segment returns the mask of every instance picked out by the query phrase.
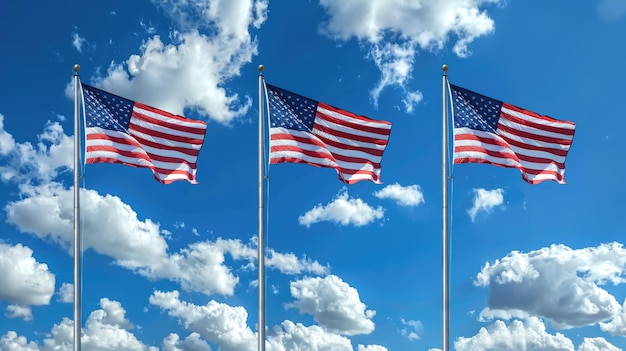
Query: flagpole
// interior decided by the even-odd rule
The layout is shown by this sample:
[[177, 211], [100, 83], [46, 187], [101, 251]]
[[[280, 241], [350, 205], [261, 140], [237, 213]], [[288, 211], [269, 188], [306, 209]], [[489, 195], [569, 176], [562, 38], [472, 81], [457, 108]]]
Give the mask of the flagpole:
[[79, 74], [80, 66], [77, 64], [74, 65], [74, 177], [73, 181], [74, 199], [74, 320], [73, 351], [81, 351], [81, 334], [82, 318], [81, 313], [82, 309], [81, 302], [81, 239], [80, 230], [79, 181], [80, 159], [80, 104], [79, 99], [80, 93]]
[[442, 138], [442, 207], [442, 298], [442, 351], [449, 351], [449, 260], [448, 215], [448, 146], [448, 124], [447, 101], [446, 91], [448, 79], [447, 74], [448, 67], [445, 63], [442, 67], [442, 120], [443, 129]]
[[265, 314], [266, 307], [265, 296], [266, 285], [265, 276], [265, 254], [264, 249], [265, 245], [264, 230], [265, 211], [264, 208], [264, 172], [265, 168], [264, 153], [264, 131], [263, 108], [263, 75], [264, 65], [259, 65], [259, 107], [258, 138], [259, 142], [258, 149], [258, 181], [259, 185], [258, 200], [259, 205], [258, 212], [258, 342], [258, 351], [265, 351], [265, 325], [266, 327]]

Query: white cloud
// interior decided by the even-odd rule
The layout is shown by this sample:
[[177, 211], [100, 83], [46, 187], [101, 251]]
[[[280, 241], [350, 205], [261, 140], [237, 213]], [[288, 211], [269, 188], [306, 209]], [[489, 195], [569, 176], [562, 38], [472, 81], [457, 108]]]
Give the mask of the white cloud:
[[408, 91], [407, 86], [411, 74], [418, 49], [436, 51], [443, 49], [448, 42], [455, 40], [452, 51], [461, 58], [470, 55], [468, 45], [479, 37], [492, 33], [496, 27], [484, 8], [492, 4], [500, 4], [501, 0], [463, 0], [443, 1], [435, 0], [415, 1], [393, 0], [319, 0], [328, 15], [328, 19], [323, 25], [323, 31], [336, 40], [347, 41], [353, 38], [367, 45], [369, 54], [381, 72], [381, 79], [371, 93], [375, 105], [383, 89], [389, 86], [399, 86], [405, 93], [404, 101], [413, 103], [406, 105], [407, 112], [411, 112], [419, 92]]
[[71, 283], [63, 283], [59, 289], [57, 293], [58, 297], [58, 301], [65, 303], [72, 303], [74, 298], [74, 285]]
[[[104, 298], [100, 300], [101, 309], [93, 311], [86, 320], [81, 339], [83, 349], [97, 351], [113, 351], [117, 350], [140, 351], [158, 351], [157, 348], [148, 346], [139, 341], [129, 330], [133, 326], [125, 319], [125, 311], [119, 302]], [[0, 338], [0, 349], [10, 351], [50, 351], [59, 350], [68, 351], [72, 349], [73, 341], [73, 321], [64, 317], [61, 322], [54, 325], [41, 346], [34, 342], [29, 342], [24, 336], [18, 336], [16, 332], [10, 330]]]
[[328, 221], [343, 225], [347, 225], [362, 226], [370, 223], [377, 219], [383, 218], [384, 210], [380, 205], [376, 208], [370, 206], [361, 199], [355, 198], [350, 198], [345, 187], [336, 197], [334, 200], [326, 205], [319, 204], [299, 217], [299, 223], [308, 227], [312, 224], [324, 221]]
[[15, 331], [9, 331], [0, 338], [0, 349], [10, 351], [40, 351], [38, 346], [34, 341], [29, 342], [26, 338], [22, 336], [18, 336]]
[[295, 323], [286, 320], [279, 326], [274, 327], [272, 331], [268, 332], [267, 337], [268, 349], [274, 351], [287, 351], [298, 350], [323, 351], [327, 350], [340, 351], [353, 351], [350, 340], [345, 337], [332, 333], [327, 332], [323, 328], [314, 325], [307, 327], [299, 323]]
[[474, 195], [472, 208], [468, 209], [467, 212], [471, 218], [472, 222], [474, 222], [476, 215], [481, 211], [489, 213], [495, 208], [502, 205], [503, 201], [503, 189], [499, 188], [490, 190], [480, 188], [478, 189], [473, 189]]
[[302, 313], [310, 313], [318, 323], [331, 332], [345, 335], [368, 334], [374, 330], [372, 319], [376, 312], [372, 310], [366, 310], [365, 304], [361, 302], [357, 290], [352, 287], [333, 274], [323, 278], [305, 278], [290, 283], [291, 294], [296, 301], [285, 305], [290, 308], [296, 308]]
[[6, 309], [6, 311], [7, 311], [5, 315], [9, 318], [20, 318], [26, 321], [30, 321], [33, 320], [32, 310], [30, 306], [16, 305], [8, 305]]
[[454, 341], [454, 347], [456, 351], [485, 351], [489, 350], [498, 351], [538, 351], [542, 350], [561, 351], [574, 351], [573, 342], [562, 334], [558, 333], [554, 335], [547, 333], [544, 325], [539, 318], [532, 317], [525, 321], [514, 320], [507, 325], [502, 321], [497, 321], [486, 328], [481, 328], [477, 334], [471, 338], [461, 337]]
[[405, 111], [408, 113], [413, 113], [415, 108], [417, 104], [423, 100], [423, 94], [419, 91], [407, 91], [404, 98], [402, 100], [403, 105], [404, 103]]
[[389, 350], [385, 347], [380, 345], [368, 345], [366, 346], [362, 345], [358, 345], [358, 347], [357, 351], [386, 351]]
[[[187, 302], [181, 301], [177, 291], [167, 292], [155, 291], [150, 298], [150, 303], [161, 308], [172, 317], [177, 319], [184, 328], [197, 335], [193, 340], [197, 340], [201, 337], [211, 343], [219, 344], [219, 351], [255, 351], [257, 346], [257, 336], [246, 323], [248, 316], [247, 311], [242, 307], [235, 307], [213, 301], [209, 301], [206, 305], [197, 305]], [[267, 349], [273, 351], [284, 351], [299, 350], [322, 351], [328, 350], [339, 351], [353, 351], [350, 340], [343, 336], [328, 331], [324, 328], [316, 325], [306, 326], [286, 320], [279, 325], [269, 329], [266, 334]], [[164, 348], [173, 345], [180, 345], [179, 337], [170, 335], [164, 342]], [[387, 351], [384, 347], [376, 345], [363, 346], [359, 344], [359, 350], [368, 351]], [[179, 350], [176, 348], [167, 348], [166, 350]]]
[[254, 350], [256, 343], [255, 333], [246, 325], [248, 316], [247, 311], [241, 306], [234, 307], [211, 300], [206, 305], [200, 306], [179, 300], [179, 291], [166, 292], [156, 291], [149, 297], [150, 304], [157, 306], [166, 311], [172, 317], [178, 319], [185, 328], [198, 334], [210, 342], [220, 343], [220, 351], [235, 351]]
[[15, 147], [15, 141], [13, 137], [10, 133], [6, 132], [4, 128], [4, 116], [0, 113], [0, 155], [5, 156], [11, 152]]
[[[248, 30], [251, 25], [257, 28], [267, 19], [267, 0], [199, 1], [167, 0], [154, 3], [179, 24], [182, 32], [173, 31], [169, 37], [173, 42], [166, 45], [157, 34], [146, 41], [140, 48], [142, 53], [130, 56], [124, 63], [111, 63], [105, 77], [96, 78], [94, 84], [110, 92], [163, 109], [176, 114], [182, 114], [186, 108], [195, 110], [201, 115], [226, 124], [237, 118], [245, 115], [253, 101], [248, 95], [242, 98], [236, 93], [228, 91], [224, 86], [225, 82], [240, 75], [241, 68], [252, 60], [253, 56], [257, 54], [257, 41], [252, 39]], [[211, 36], [200, 34], [197, 28], [210, 28]], [[190, 79], [190, 77], [202, 77], [202, 79]]]
[[61, 125], [57, 122], [48, 122], [45, 127], [44, 131], [38, 135], [38, 143], [34, 145], [28, 142], [15, 144], [11, 136], [10, 141], [1, 142], [4, 139], [9, 141], [9, 137], [4, 136], [0, 128], [0, 142], [3, 152], [7, 147], [7, 153], [0, 152], [0, 155], [8, 157], [8, 159], [3, 166], [0, 166], [0, 176], [2, 180], [6, 182], [10, 180], [23, 183], [28, 182], [32, 182], [33, 180], [47, 182], [58, 175], [60, 171], [71, 169], [73, 166], [73, 137], [69, 136], [65, 134]]
[[423, 329], [422, 323], [420, 321], [412, 320], [406, 320], [402, 318], [401, 321], [404, 327], [400, 329], [400, 334], [410, 340], [417, 340], [421, 338], [420, 335], [422, 333]]
[[579, 347], [577, 351], [622, 351], [622, 349], [615, 346], [610, 343], [602, 337], [597, 337], [595, 338], [585, 338]]
[[615, 318], [611, 323], [601, 324], [602, 328], [618, 333], [623, 328], [622, 309], [613, 296], [599, 286], [607, 283], [618, 284], [624, 282], [623, 276], [626, 271], [626, 251], [621, 243], [612, 243], [575, 250], [563, 245], [555, 245], [526, 253], [514, 251], [503, 258], [492, 263], [486, 263], [476, 278], [475, 285], [489, 288], [488, 308], [492, 310], [502, 310], [519, 314], [524, 312], [548, 318], [556, 328], [568, 328], [593, 324]]
[[[32, 250], [28, 247], [18, 244], [14, 246], [0, 243], [0, 277], [2, 277], [2, 284], [0, 284], [0, 300], [6, 300], [13, 303], [23, 305], [48, 305], [54, 292], [55, 277], [46, 264], [37, 262], [32, 255]], [[14, 308], [13, 313], [18, 313], [18, 317], [20, 311]]]
[[87, 43], [87, 40], [79, 35], [79, 34], [75, 32], [73, 33], [72, 34], [72, 46], [80, 53], [82, 53], [82, 49], [83, 45]]
[[210, 351], [212, 350], [209, 344], [205, 341], [201, 339], [199, 333], [192, 333], [183, 340], [180, 340], [180, 337], [176, 334], [172, 333], [163, 340], [163, 351]]
[[385, 187], [379, 191], [375, 192], [373, 195], [381, 199], [392, 199], [396, 201], [399, 205], [406, 206], [417, 206], [420, 204], [425, 202], [423, 193], [421, 192], [421, 188], [417, 185], [402, 186], [398, 183], [394, 183]]

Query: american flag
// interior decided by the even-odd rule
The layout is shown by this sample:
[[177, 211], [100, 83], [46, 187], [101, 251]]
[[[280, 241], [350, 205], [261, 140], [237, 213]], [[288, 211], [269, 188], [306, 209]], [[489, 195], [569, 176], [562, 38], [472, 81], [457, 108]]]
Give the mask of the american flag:
[[85, 114], [86, 160], [88, 164], [107, 162], [152, 169], [155, 180], [166, 185], [177, 180], [185, 180], [196, 184], [196, 161], [204, 140], [207, 124], [202, 121], [185, 118], [133, 101], [112, 94], [82, 83], [83, 101]]
[[553, 119], [482, 95], [454, 85], [450, 84], [452, 99], [454, 127], [454, 163], [485, 163], [499, 166], [519, 169], [524, 180], [534, 185], [545, 180], [552, 180], [564, 184], [565, 160], [573, 140], [575, 129], [575, 123]]
[[369, 180], [380, 184], [381, 160], [390, 135], [391, 123], [369, 119], [302, 96], [268, 84], [265, 85], [268, 94], [270, 127], [270, 164], [287, 162], [308, 164], [315, 166], [332, 168], [336, 169], [339, 179], [349, 185], [362, 180]]

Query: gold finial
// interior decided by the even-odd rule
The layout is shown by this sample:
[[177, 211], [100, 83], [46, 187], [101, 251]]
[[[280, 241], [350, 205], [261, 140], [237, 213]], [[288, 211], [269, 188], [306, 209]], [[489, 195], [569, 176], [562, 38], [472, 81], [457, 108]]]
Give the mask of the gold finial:
[[258, 66], [258, 70], [261, 72], [265, 71], [264, 70], [264, 65], [262, 64]]
[[442, 69], [444, 73], [448, 71], [448, 67], [447, 64], [443, 64]]
[[76, 64], [75, 64], [73, 68], [75, 73], [79, 73], [78, 72], [80, 69], [80, 65]]

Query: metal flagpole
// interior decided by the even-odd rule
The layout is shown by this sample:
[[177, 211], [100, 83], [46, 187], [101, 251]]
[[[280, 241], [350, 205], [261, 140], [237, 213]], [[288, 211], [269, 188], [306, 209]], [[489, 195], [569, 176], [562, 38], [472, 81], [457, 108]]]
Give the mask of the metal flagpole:
[[442, 79], [442, 99], [443, 103], [442, 108], [443, 113], [442, 118], [443, 125], [442, 146], [442, 214], [442, 292], [443, 296], [442, 301], [442, 351], [449, 351], [449, 261], [448, 216], [448, 156], [449, 152], [448, 147], [448, 132], [447, 93], [446, 89], [448, 84], [447, 77], [448, 66], [444, 64], [442, 67], [443, 72]]
[[258, 165], [259, 169], [258, 180], [259, 185], [258, 200], [259, 205], [258, 212], [258, 342], [258, 351], [265, 351], [265, 325], [266, 327], [265, 314], [265, 259], [264, 246], [265, 248], [264, 229], [265, 212], [264, 207], [264, 173], [265, 169], [264, 150], [264, 131], [263, 108], [263, 74], [264, 66], [259, 64], [259, 110], [258, 133], [259, 144], [258, 149]]
[[79, 102], [80, 91], [79, 74], [80, 66], [77, 64], [74, 65], [74, 180], [73, 184], [74, 190], [74, 324], [73, 351], [81, 351], [81, 334], [82, 318], [81, 313], [82, 309], [81, 302], [81, 241], [80, 229], [79, 182], [80, 158], [80, 100]]

